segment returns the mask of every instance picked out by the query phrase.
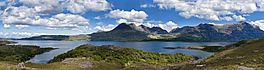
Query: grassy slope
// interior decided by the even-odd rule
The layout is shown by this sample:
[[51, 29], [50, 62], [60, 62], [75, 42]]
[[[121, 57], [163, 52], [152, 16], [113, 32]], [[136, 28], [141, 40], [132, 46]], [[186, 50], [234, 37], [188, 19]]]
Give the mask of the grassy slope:
[[[263, 39], [261, 40], [249, 41], [245, 41], [237, 43], [233, 45], [226, 46], [223, 51], [220, 52], [204, 60], [198, 64], [194, 65], [190, 65], [182, 69], [185, 70], [221, 70], [234, 70], [240, 69], [244, 67], [249, 68], [253, 68], [259, 70], [263, 70], [264, 68], [264, 41]], [[198, 65], [206, 65], [202, 67], [195, 66]]]

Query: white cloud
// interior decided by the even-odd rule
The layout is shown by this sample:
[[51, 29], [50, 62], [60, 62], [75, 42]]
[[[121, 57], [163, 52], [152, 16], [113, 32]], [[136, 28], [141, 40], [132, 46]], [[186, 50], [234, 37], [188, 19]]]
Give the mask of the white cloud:
[[224, 24], [212, 23], [207, 23], [210, 24], [217, 26], [223, 26]]
[[[88, 25], [89, 24], [88, 21], [90, 20], [88, 20], [83, 17], [78, 15], [68, 14], [59, 14], [52, 16], [54, 17], [46, 18], [41, 18], [41, 17], [37, 15], [36, 11], [34, 9], [23, 6], [19, 7], [10, 7], [5, 10], [2, 17], [2, 21], [4, 25], [27, 25], [40, 26], [44, 26], [54, 28], [76, 28], [80, 26]], [[22, 26], [17, 26], [20, 27]]]
[[172, 21], [167, 21], [169, 22], [157, 24], [147, 23], [142, 24], [149, 27], [159, 27], [169, 32], [170, 31], [174, 29], [179, 27], [176, 23]]
[[102, 31], [110, 31], [114, 29], [117, 25], [112, 24], [104, 25], [100, 22], [96, 24], [98, 25], [94, 28], [97, 30]]
[[81, 26], [84, 26], [89, 25], [89, 20], [87, 20], [87, 19], [83, 17], [78, 15], [68, 14], [58, 14], [50, 18], [46, 19], [37, 19], [32, 22], [33, 26], [35, 24], [45, 25], [43, 26], [58, 28], [77, 28]]
[[[112, 5], [105, 0], [7, 0], [9, 1], [4, 1], [0, 2], [0, 5], [3, 6], [4, 12], [0, 11], [2, 23], [3, 23], [5, 28], [9, 28], [10, 26], [14, 26], [18, 28], [23, 28], [31, 26], [44, 26], [51, 29], [55, 29], [60, 28], [64, 29], [73, 28], [78, 28], [81, 26], [86, 26], [89, 24], [89, 20], [83, 17], [79, 14], [77, 13], [82, 13], [90, 11], [103, 11], [110, 10]], [[63, 14], [63, 11], [68, 11], [76, 14]], [[100, 19], [100, 17], [96, 17], [95, 19]]]
[[25, 28], [30, 26], [28, 25], [16, 25], [14, 26], [20, 29]]
[[99, 16], [97, 16], [95, 17], [93, 18], [97, 20], [103, 19]]
[[130, 23], [125, 19], [120, 19], [116, 21], [118, 24], [125, 23]]
[[[252, 12], [260, 11], [264, 11], [264, 0], [154, 0], [153, 2], [158, 5], [161, 9], [176, 9], [174, 10], [181, 12], [178, 14], [186, 18], [194, 17], [211, 20], [217, 20], [215, 21], [224, 20], [230, 21], [230, 19], [239, 21], [241, 20], [245, 20], [245, 17], [244, 19], [243, 14], [254, 13]], [[241, 14], [242, 15], [237, 15], [237, 14]], [[237, 17], [232, 17], [235, 16]]]
[[7, 24], [4, 24], [3, 27], [5, 28], [9, 28], [11, 26]]
[[68, 10], [74, 13], [82, 13], [88, 11], [102, 11], [111, 10], [111, 4], [109, 3], [105, 0], [69, 0], [64, 4], [67, 6], [67, 10]]
[[264, 32], [264, 20], [259, 20], [250, 22], [252, 24], [260, 27], [260, 30], [261, 28]]
[[229, 21], [233, 20], [233, 18], [228, 16], [226, 17], [222, 17], [221, 20], [224, 20]]
[[238, 21], [242, 21], [247, 19], [246, 18], [242, 16], [233, 15], [233, 18]]
[[45, 13], [57, 12], [61, 12], [63, 8], [59, 2], [59, 0], [19, 0], [19, 2], [23, 4], [25, 6], [32, 8], [37, 12], [47, 14]]
[[110, 11], [110, 12], [107, 16], [112, 18], [119, 19], [121, 19], [118, 21], [122, 22], [120, 21], [125, 22], [123, 21], [127, 22], [136, 23], [140, 23], [144, 22], [145, 18], [146, 20], [148, 16], [144, 11], [138, 11], [134, 10], [128, 11], [121, 10], [117, 9], [119, 10], [114, 10]]
[[109, 3], [105, 0], [19, 0], [19, 2], [23, 4], [23, 5], [28, 7], [33, 8], [37, 11], [36, 12], [44, 13], [48, 13], [52, 12], [59, 13], [63, 11], [63, 9], [65, 9], [73, 13], [83, 13], [89, 11], [103, 11], [110, 10], [111, 8], [111, 4]]
[[157, 6], [153, 4], [152, 4], [144, 4], [139, 6], [142, 8], [153, 8]]

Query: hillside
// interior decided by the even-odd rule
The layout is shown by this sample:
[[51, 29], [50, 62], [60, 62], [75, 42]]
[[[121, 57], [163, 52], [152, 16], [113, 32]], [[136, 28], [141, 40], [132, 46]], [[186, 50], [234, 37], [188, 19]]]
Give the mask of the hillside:
[[94, 33], [89, 36], [91, 36], [91, 40], [94, 41], [140, 41], [148, 39], [151, 39], [147, 36], [152, 33], [157, 34], [164, 34], [168, 33], [167, 31], [162, 29], [158, 27], [156, 27], [150, 28], [143, 25], [137, 26], [134, 24], [130, 24], [122, 23], [112, 30], [111, 31], [103, 32]]
[[[193, 57], [184, 55], [182, 54], [162, 54], [150, 52], [145, 52], [143, 51], [130, 48], [122, 48], [114, 46], [108, 45], [100, 46], [86, 45], [82, 45], [73, 50], [70, 51], [64, 54], [62, 54], [54, 58], [51, 62], [60, 62], [68, 58], [80, 58], [82, 57], [88, 59], [85, 61], [90, 61], [95, 62], [93, 61], [99, 62], [105, 64], [109, 64], [109, 63], [114, 65], [121, 66], [120, 70], [121, 69], [127, 68], [128, 69], [149, 69], [165, 68], [169, 68], [175, 66], [176, 69], [178, 65], [185, 62], [188, 62], [195, 59]], [[111, 67], [111, 65], [109, 66], [105, 66], [107, 67]]]
[[183, 27], [181, 28], [177, 28], [171, 31], [170, 33], [175, 33], [179, 34], [177, 39], [170, 39], [173, 40], [177, 40], [178, 38], [182, 39], [180, 38], [190, 37], [194, 37], [194, 41], [235, 41], [248, 40], [252, 40], [257, 39], [263, 37], [264, 37], [264, 31], [263, 31], [257, 26], [250, 24], [246, 22], [240, 21], [242, 22], [240, 22], [233, 24], [218, 25], [210, 24], [201, 24], [197, 26], [192, 27], [188, 26]]
[[194, 65], [190, 65], [182, 69], [183, 70], [189, 69], [190, 70], [210, 70], [214, 69], [221, 70], [243, 70], [248, 69], [252, 70], [254, 69], [259, 70], [263, 70], [264, 68], [264, 47], [264, 39], [259, 39], [261, 40], [246, 41], [242, 41], [238, 43], [232, 45], [226, 46], [224, 50], [215, 54], [216, 55], [211, 56], [199, 63]]
[[48, 40], [63, 41], [89, 41], [90, 40], [90, 36], [88, 35], [70, 35], [72, 36], [68, 35], [42, 35], [38, 36], [35, 36], [27, 38], [16, 39], [19, 40]]

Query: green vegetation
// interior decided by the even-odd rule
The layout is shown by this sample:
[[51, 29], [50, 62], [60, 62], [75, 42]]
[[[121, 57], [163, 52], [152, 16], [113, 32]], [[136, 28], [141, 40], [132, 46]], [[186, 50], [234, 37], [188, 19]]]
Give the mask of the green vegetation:
[[222, 48], [221, 52], [219, 52], [212, 56], [205, 59], [199, 63], [194, 65], [188, 65], [184, 68], [182, 70], [219, 70], [237, 70], [242, 69], [240, 70], [250, 69], [263, 70], [264, 68], [264, 41], [262, 38], [261, 40], [243, 41], [239, 42], [235, 44], [226, 46], [223, 48]]
[[75, 35], [71, 36], [67, 39], [65, 40], [68, 41], [90, 41], [90, 36], [88, 35]]
[[1, 41], [0, 39], [0, 46], [8, 44], [14, 43], [16, 42], [6, 41]]
[[200, 50], [210, 52], [217, 52], [221, 51], [226, 47], [220, 46], [192, 46], [188, 47], [162, 47], [165, 49], [189, 49]]
[[52, 48], [41, 48], [37, 46], [25, 45], [7, 45], [5, 44], [9, 44], [14, 42], [6, 41], [1, 41], [0, 44], [1, 44], [0, 47], [0, 61], [7, 61], [22, 62], [28, 60], [38, 54], [39, 54], [49, 51], [54, 49]]
[[152, 65], [160, 65], [162, 66], [168, 64], [174, 64], [186, 62], [193, 60], [194, 60], [194, 58], [190, 56], [186, 56], [182, 54], [163, 54], [150, 52], [146, 52], [139, 50], [128, 48], [121, 48], [109, 45], [101, 46], [83, 45], [79, 47], [66, 53], [58, 56], [54, 58], [51, 62], [57, 62], [65, 60], [67, 58], [76, 58], [85, 57], [90, 59], [94, 61], [101, 61], [109, 63], [112, 63], [120, 65], [124, 67], [129, 67], [135, 65], [145, 64]]

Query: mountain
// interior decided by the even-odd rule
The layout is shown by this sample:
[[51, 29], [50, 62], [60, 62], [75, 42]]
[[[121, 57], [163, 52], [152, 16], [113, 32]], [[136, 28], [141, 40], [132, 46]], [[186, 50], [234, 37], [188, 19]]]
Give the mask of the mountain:
[[74, 35], [70, 36], [66, 35], [42, 35], [38, 36], [35, 36], [27, 38], [22, 38], [17, 40], [52, 40], [63, 41], [61, 40], [68, 41], [89, 41], [90, 40], [90, 36], [88, 35]]
[[120, 23], [117, 27], [110, 31], [106, 32], [102, 32], [94, 33], [89, 36], [91, 36], [91, 40], [98, 41], [141, 41], [147, 39], [149, 39], [148, 35], [151, 34], [164, 34], [168, 33], [167, 31], [162, 29], [158, 27], [156, 27], [150, 28], [143, 25], [138, 26], [134, 24], [130, 24], [122, 23], [121, 25]]
[[167, 34], [168, 32], [167, 31], [162, 29], [163, 28], [157, 27], [153, 27], [151, 28], [143, 25], [137, 26], [135, 24], [131, 23], [133, 24], [130, 24], [123, 23], [117, 26], [117, 27], [112, 30], [112, 31], [116, 31], [116, 30], [120, 31], [123, 30], [121, 31], [126, 30], [132, 30], [139, 31], [147, 33], [151, 33], [162, 34]]
[[263, 31], [257, 26], [242, 21], [235, 24], [216, 25], [212, 24], [199, 24], [201, 25], [190, 27], [192, 26], [187, 26], [180, 28], [173, 29], [170, 33], [173, 34], [179, 34], [178, 37], [179, 38], [190, 37], [194, 37], [199, 41], [233, 41], [250, 40], [257, 39], [259, 38], [264, 37], [264, 31]]
[[38, 36], [27, 38], [23, 38], [20, 40], [72, 40], [81, 40], [102, 41], [193, 41], [205, 41], [203, 42], [212, 41], [235, 41], [248, 40], [252, 40], [264, 37], [264, 31], [259, 28], [258, 26], [242, 21], [234, 24], [225, 24], [221, 25], [213, 24], [200, 24], [197, 26], [187, 26], [180, 28], [173, 29], [171, 32], [168, 32], [159, 27], [152, 27], [152, 28], [142, 25], [136, 26], [138, 25], [133, 24], [129, 24], [123, 23], [118, 25], [117, 27], [110, 31], [102, 32], [97, 32], [92, 34], [84, 35], [69, 36], [61, 35], [46, 35]]
[[35, 36], [27, 38], [22, 38], [18, 40], [66, 40], [70, 38], [70, 36], [62, 35], [43, 35], [39, 36]]

